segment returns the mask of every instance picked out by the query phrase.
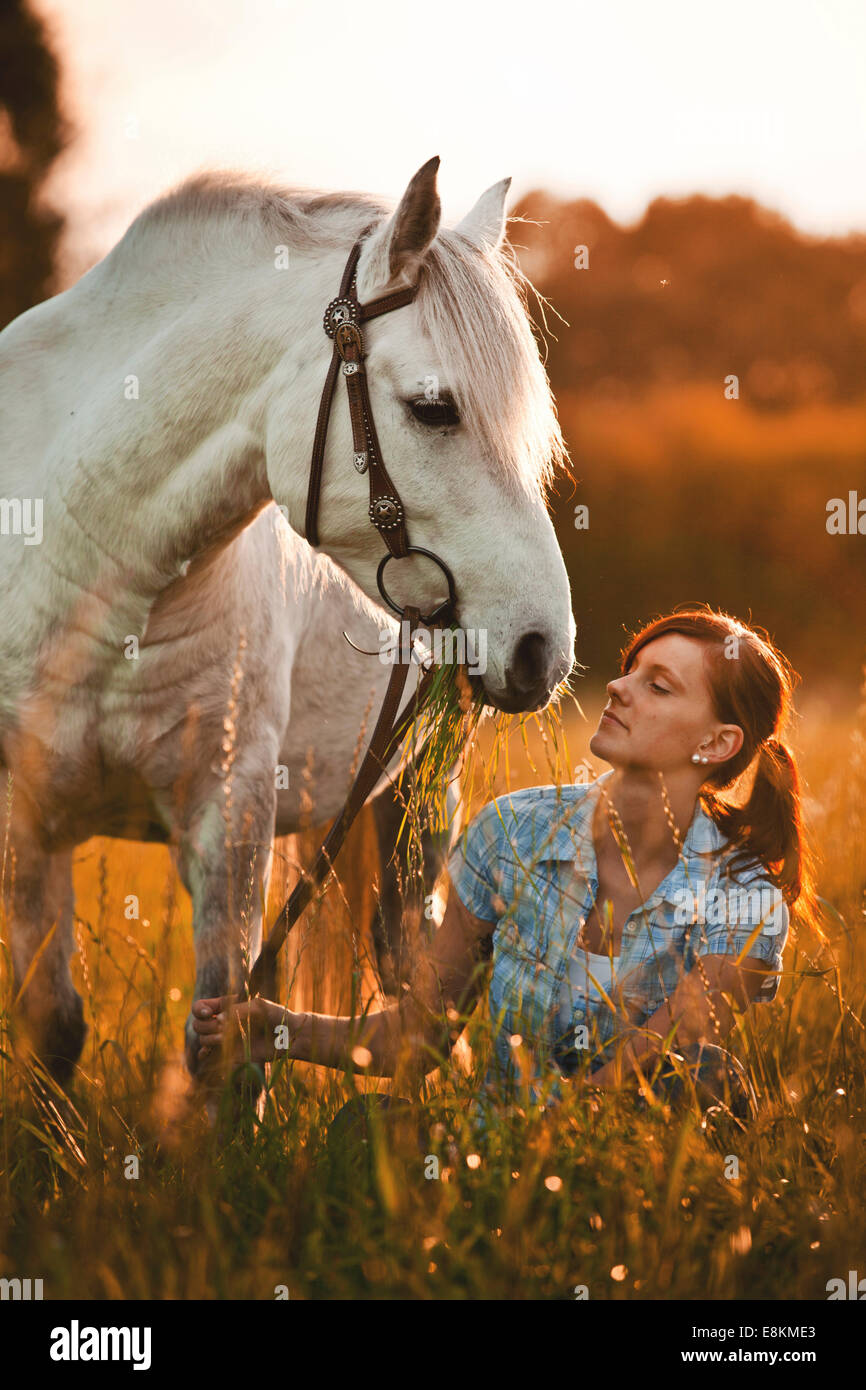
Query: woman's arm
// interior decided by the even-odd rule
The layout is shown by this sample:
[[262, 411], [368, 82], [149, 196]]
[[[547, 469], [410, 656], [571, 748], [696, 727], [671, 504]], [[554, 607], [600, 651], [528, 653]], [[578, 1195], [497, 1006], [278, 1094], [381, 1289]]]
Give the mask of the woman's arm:
[[741, 1012], [747, 1009], [758, 993], [770, 970], [765, 960], [749, 956], [738, 965], [732, 955], [705, 955], [680, 981], [669, 999], [641, 1027], [641, 1032], [627, 1042], [616, 1057], [591, 1074], [589, 1084], [613, 1090], [634, 1072], [636, 1064], [645, 1075], [646, 1067], [666, 1051], [665, 1040], [673, 1036], [669, 1046], [687, 1046], [703, 1042], [720, 1046], [734, 1022], [735, 1012], [726, 996], [731, 996]]
[[[249, 1033], [252, 1056], [259, 1061], [281, 1056], [345, 1070], [362, 1070], [367, 1074], [393, 1076], [401, 1061], [432, 1071], [440, 1064], [442, 1052], [449, 1052], [483, 987], [485, 973], [479, 945], [496, 923], [475, 916], [466, 909], [446, 875], [447, 899], [442, 921], [431, 942], [421, 945], [411, 984], [398, 1004], [357, 1017], [292, 1012], [273, 1002], [257, 999], [239, 1005], [230, 1000], [198, 1000], [193, 1008], [194, 1026], [207, 1048], [220, 1046], [235, 1026]], [[281, 1028], [287, 1031], [288, 1047], [282, 1046]]]

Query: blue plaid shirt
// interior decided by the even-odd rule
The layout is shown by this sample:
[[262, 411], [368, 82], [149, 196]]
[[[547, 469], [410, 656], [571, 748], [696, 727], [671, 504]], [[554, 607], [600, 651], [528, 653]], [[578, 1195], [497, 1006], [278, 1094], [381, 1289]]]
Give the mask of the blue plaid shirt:
[[[727, 840], [699, 802], [675, 867], [624, 923], [619, 956], [615, 958], [614, 997], [577, 996], [571, 1027], [563, 1034], [559, 1009], [579, 928], [588, 917], [599, 891], [592, 831], [593, 812], [608, 771], [590, 784], [535, 787], [500, 796], [477, 813], [448, 860], [448, 871], [455, 890], [469, 911], [493, 925], [493, 965], [489, 997], [496, 1038], [493, 1080], [516, 1077], [512, 1036], [519, 1035], [540, 1060], [545, 1055], [560, 1071], [573, 1071], [588, 1048], [595, 1066], [609, 1059], [603, 1050], [623, 1033], [643, 1023], [667, 1000], [698, 955], [755, 956], [778, 972], [788, 929], [788, 908], [761, 864], [732, 871], [726, 863]], [[779, 974], [768, 975], [757, 998], [772, 1001], [778, 990]]]

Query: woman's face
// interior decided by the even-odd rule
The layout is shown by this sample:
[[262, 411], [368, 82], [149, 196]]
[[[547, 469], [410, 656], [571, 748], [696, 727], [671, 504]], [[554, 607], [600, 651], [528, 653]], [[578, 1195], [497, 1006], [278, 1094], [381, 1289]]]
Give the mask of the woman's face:
[[647, 644], [635, 656], [628, 672], [611, 681], [607, 687], [609, 700], [590, 743], [591, 752], [615, 767], [670, 772], [686, 767], [696, 768], [691, 759], [696, 751], [709, 759], [702, 767], [704, 775], [715, 765], [735, 755], [742, 743], [742, 732], [737, 725], [722, 725], [715, 715], [705, 667], [705, 644], [679, 633], [666, 633]]

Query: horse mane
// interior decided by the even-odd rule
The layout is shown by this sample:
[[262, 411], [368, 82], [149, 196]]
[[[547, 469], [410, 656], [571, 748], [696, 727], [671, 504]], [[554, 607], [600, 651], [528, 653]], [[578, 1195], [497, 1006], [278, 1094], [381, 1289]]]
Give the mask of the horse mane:
[[[483, 251], [454, 229], [441, 226], [419, 270], [417, 304], [420, 322], [448, 374], [448, 383], [466, 426], [491, 465], [500, 467], [520, 489], [547, 493], [559, 468], [570, 474], [570, 462], [536, 335], [542, 336], [529, 311], [529, 293], [544, 302], [520, 268], [510, 242], [495, 252]], [[231, 171], [206, 171], [193, 175], [143, 209], [124, 237], [135, 243], [167, 226], [175, 230], [180, 220], [200, 229], [217, 219], [226, 221], [233, 237], [265, 234], [299, 250], [348, 247], [366, 225], [387, 221], [395, 205], [373, 194], [352, 191], [332, 192], [273, 183], [253, 175]]]

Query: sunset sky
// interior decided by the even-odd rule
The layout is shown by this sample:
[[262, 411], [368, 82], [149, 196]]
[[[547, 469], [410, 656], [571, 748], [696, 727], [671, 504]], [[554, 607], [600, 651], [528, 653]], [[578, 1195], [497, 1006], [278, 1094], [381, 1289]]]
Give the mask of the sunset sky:
[[810, 232], [837, 233], [866, 228], [866, 7], [862, 0], [740, 0], [716, 7], [687, 0], [609, 0], [602, 5], [543, 0], [524, 5], [446, 0], [430, 5], [384, 0], [362, 5], [346, 0], [36, 0], [38, 10], [50, 23], [64, 61], [66, 100], [80, 137], [58, 171], [52, 190], [70, 215], [70, 260], [88, 263], [111, 247], [140, 206], [184, 175], [201, 166], [241, 166], [317, 187], [365, 188], [396, 198], [419, 165], [438, 153], [445, 220], [456, 221], [485, 187], [507, 174], [513, 175], [511, 200], [539, 184], [565, 196], [596, 198], [616, 220], [633, 221], [653, 196], [739, 192], [757, 197]]

